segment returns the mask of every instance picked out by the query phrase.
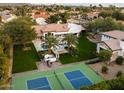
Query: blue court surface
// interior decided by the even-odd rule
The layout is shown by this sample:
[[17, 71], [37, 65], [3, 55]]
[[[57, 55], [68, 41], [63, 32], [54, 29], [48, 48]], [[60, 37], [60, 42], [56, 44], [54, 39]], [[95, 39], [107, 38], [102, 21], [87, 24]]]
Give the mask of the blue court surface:
[[92, 82], [79, 70], [75, 70], [77, 71], [73, 71], [64, 73], [67, 78], [75, 89], [80, 89], [80, 87], [85, 86], [92, 85]]
[[27, 81], [27, 86], [29, 90], [51, 90], [51, 88], [48, 81], [46, 77], [42, 77], [44, 78], [38, 78], [30, 80]]

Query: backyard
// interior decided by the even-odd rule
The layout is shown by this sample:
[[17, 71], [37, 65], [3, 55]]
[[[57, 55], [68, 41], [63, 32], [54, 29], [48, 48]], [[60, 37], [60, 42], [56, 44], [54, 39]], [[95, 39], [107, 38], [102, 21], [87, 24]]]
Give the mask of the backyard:
[[13, 73], [24, 72], [24, 71], [28, 71], [32, 70], [37, 69], [35, 61], [36, 63], [36, 61], [40, 61], [40, 60], [37, 53], [33, 44], [31, 43], [32, 44], [27, 45], [31, 47], [31, 49], [26, 51], [23, 51], [22, 49], [22, 45], [16, 45], [15, 44], [14, 49], [13, 52], [14, 50], [13, 57]]
[[96, 57], [96, 44], [91, 42], [86, 38], [86, 34], [84, 33], [82, 33], [83, 35], [82, 34], [78, 40], [79, 40], [78, 44], [79, 42], [78, 47], [78, 51], [77, 55], [65, 54], [60, 55], [60, 60], [62, 64], [66, 64], [70, 63], [77, 62], [85, 60], [91, 59]]

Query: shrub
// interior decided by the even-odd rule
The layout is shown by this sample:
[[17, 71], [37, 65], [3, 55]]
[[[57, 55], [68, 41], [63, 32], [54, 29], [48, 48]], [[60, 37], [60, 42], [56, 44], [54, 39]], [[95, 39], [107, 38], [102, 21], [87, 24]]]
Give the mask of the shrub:
[[101, 68], [102, 73], [107, 73], [108, 69], [106, 66], [102, 66], [102, 70]]
[[98, 55], [99, 59], [102, 61], [109, 61], [112, 55], [111, 51], [105, 50], [101, 50], [99, 54]]
[[118, 58], [117, 56], [116, 63], [120, 65], [123, 63], [124, 59], [122, 56], [119, 56]]
[[118, 77], [122, 76], [123, 72], [122, 74], [122, 71], [118, 71], [116, 75]]
[[109, 80], [107, 80], [102, 82], [94, 85], [83, 87], [80, 89], [85, 90], [101, 90], [99, 89], [104, 90], [123, 90], [124, 88], [124, 76], [121, 76], [115, 79]]
[[98, 90], [111, 89], [111, 86], [107, 84], [107, 83], [103, 81], [103, 82], [93, 85], [89, 86], [83, 87], [80, 89], [87, 90]]

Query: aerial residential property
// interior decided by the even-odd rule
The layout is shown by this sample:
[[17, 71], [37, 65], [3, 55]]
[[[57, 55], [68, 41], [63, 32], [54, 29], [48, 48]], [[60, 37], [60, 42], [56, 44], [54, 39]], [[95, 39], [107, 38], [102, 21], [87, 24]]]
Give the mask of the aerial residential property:
[[53, 4], [48, 5], [38, 4], [16, 4], [12, 5], [1, 5], [0, 8], [0, 71], [0, 89], [9, 90], [83, 90], [124, 90], [124, 23], [123, 25], [124, 19], [123, 7], [114, 5], [103, 6], [105, 5], [103, 4], [96, 5], [88, 4], [88, 7], [84, 4], [78, 6], [77, 4], [75, 5]]

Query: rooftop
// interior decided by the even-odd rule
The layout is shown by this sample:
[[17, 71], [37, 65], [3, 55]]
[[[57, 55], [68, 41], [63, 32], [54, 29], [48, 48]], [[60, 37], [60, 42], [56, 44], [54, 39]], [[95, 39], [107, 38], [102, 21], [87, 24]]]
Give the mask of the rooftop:
[[40, 25], [32, 26], [37, 30], [39, 30], [43, 32], [64, 32], [68, 31], [68, 29], [67, 24], [49, 24], [45, 25]]
[[114, 51], [115, 50], [119, 50], [123, 48], [120, 47], [120, 43], [119, 40], [115, 39], [111, 39], [111, 40], [104, 41], [104, 43], [108, 46], [109, 46], [110, 49]]
[[42, 36], [42, 34], [48, 32], [52, 32], [56, 34], [61, 34], [74, 33], [79, 33], [83, 30], [85, 30], [85, 28], [84, 28], [80, 25], [75, 24], [71, 23], [67, 23], [69, 24], [51, 24], [41, 25], [37, 25], [33, 26], [33, 27], [38, 35], [38, 36]]
[[35, 18], [36, 19], [41, 17], [45, 19], [49, 17], [49, 15], [46, 11], [40, 10], [41, 11], [34, 10], [32, 11], [33, 15], [32, 13], [33, 18]]
[[113, 38], [120, 39], [124, 39], [124, 32], [119, 30], [112, 30], [114, 31], [104, 32], [102, 34], [113, 37]]

